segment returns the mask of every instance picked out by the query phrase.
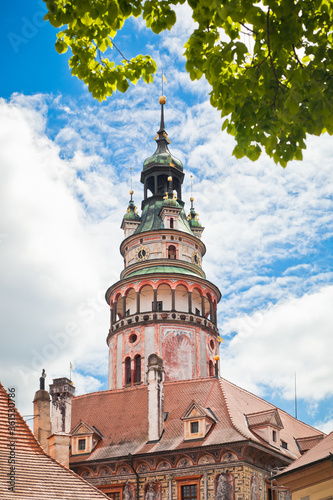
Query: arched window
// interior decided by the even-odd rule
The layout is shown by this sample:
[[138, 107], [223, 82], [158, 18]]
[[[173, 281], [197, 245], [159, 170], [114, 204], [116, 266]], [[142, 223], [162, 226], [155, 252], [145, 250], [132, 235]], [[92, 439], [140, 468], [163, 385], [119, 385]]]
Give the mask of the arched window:
[[176, 259], [176, 249], [174, 245], [170, 245], [168, 248], [168, 258], [171, 259]]
[[131, 383], [131, 360], [128, 356], [125, 360], [125, 385], [130, 385]]
[[135, 371], [134, 382], [136, 383], [140, 383], [141, 381], [141, 356], [139, 355], [138, 354], [135, 358]]
[[172, 218], [170, 218], [170, 229], [173, 229], [174, 227], [174, 219]]
[[214, 376], [214, 366], [212, 361], [210, 359], [209, 364], [209, 376], [212, 377]]

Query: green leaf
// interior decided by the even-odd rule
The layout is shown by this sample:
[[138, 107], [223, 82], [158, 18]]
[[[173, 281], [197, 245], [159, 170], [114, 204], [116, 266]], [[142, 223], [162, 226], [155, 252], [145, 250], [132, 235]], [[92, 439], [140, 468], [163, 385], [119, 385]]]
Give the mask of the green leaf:
[[57, 40], [55, 44], [56, 51], [60, 54], [65, 53], [67, 51], [68, 47], [66, 43], [62, 40]]

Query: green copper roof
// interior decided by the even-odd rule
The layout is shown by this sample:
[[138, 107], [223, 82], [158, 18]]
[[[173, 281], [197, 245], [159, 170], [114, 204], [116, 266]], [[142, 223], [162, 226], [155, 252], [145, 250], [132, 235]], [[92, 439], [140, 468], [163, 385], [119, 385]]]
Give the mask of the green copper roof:
[[192, 271], [181, 267], [173, 266], [152, 266], [154, 267], [149, 267], [137, 270], [125, 277], [130, 277], [140, 275], [160, 273], [175, 273], [195, 276], [199, 276], [196, 273]]
[[[164, 199], [156, 199], [156, 197], [151, 197], [146, 200], [142, 211], [141, 218], [142, 222], [135, 231], [134, 234], [136, 234], [152, 230], [164, 229], [163, 221], [159, 214], [161, 210], [164, 205]], [[188, 233], [193, 235], [188, 221], [183, 207], [179, 215], [178, 224], [177, 230]], [[181, 206], [177, 201], [177, 206], [181, 207]]]
[[140, 216], [136, 213], [136, 207], [133, 200], [130, 200], [129, 205], [127, 211], [124, 216], [124, 220], [132, 220], [139, 221], [141, 220]]
[[154, 154], [150, 157], [145, 160], [143, 164], [143, 169], [145, 170], [152, 166], [168, 166], [172, 164], [177, 168], [183, 172], [183, 166], [182, 162], [171, 154], [167, 146], [163, 148], [161, 144], [159, 144]]

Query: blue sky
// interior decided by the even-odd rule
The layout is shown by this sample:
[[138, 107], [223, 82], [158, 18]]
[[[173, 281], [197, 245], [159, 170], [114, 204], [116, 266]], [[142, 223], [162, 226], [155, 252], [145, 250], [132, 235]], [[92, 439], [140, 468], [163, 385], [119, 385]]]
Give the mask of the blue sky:
[[[129, 168], [133, 168], [134, 199], [139, 207], [143, 196], [139, 178], [143, 160], [155, 151], [154, 138], [159, 120], [160, 75], [150, 87], [139, 83], [125, 94], [116, 94], [101, 104], [93, 100], [82, 83], [70, 75], [67, 55], [59, 56], [54, 49], [55, 29], [42, 21], [43, 1], [18, 2], [2, 4], [1, 29], [2, 77], [0, 83], [0, 149], [2, 177], [0, 202], [1, 320], [2, 341], [0, 379], [7, 386], [14, 385], [17, 389], [18, 407], [24, 415], [31, 414], [31, 402], [42, 368], [46, 368], [49, 384], [53, 377], [69, 375], [69, 361], [74, 365], [73, 379], [78, 392], [105, 389], [107, 374], [107, 349], [105, 341], [110, 314], [104, 300], [104, 291], [118, 279], [122, 268], [119, 246], [123, 236], [119, 227], [129, 199]], [[221, 373], [229, 379], [294, 414], [294, 373], [297, 371], [298, 417], [327, 431], [333, 430], [333, 365], [331, 361], [333, 312], [332, 259], [332, 228], [333, 145], [331, 137], [309, 138], [303, 162], [293, 162], [284, 170], [264, 156], [256, 163], [232, 158], [233, 139], [221, 131], [221, 118], [208, 102], [209, 87], [205, 81], [191, 82], [185, 71], [182, 47], [193, 27], [189, 12], [184, 5], [177, 12], [180, 21], [172, 31], [158, 36], [146, 31], [141, 20], [129, 21], [116, 40], [128, 59], [139, 52], [152, 54], [167, 77], [166, 127], [172, 142], [170, 149], [185, 164], [184, 199], [189, 209], [190, 178], [193, 174], [195, 205], [205, 229], [203, 238], [208, 250], [203, 264], [208, 278], [219, 286], [223, 296], [219, 308], [219, 327], [225, 342], [221, 347]]]

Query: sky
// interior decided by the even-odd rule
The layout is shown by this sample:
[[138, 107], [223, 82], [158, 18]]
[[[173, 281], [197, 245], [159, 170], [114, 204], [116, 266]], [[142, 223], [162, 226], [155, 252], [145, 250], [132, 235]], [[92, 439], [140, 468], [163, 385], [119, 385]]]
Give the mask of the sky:
[[154, 83], [132, 85], [126, 94], [116, 93], [104, 103], [98, 103], [89, 94], [83, 83], [70, 74], [67, 55], [58, 55], [54, 48], [56, 30], [42, 20], [45, 10], [43, 1], [14, 2], [2, 2], [0, 21], [1, 44], [0, 115], [0, 301], [1, 321], [0, 379], [6, 388], [15, 387], [17, 407], [31, 425], [32, 403], [42, 369], [46, 369], [48, 385], [55, 377], [70, 376], [69, 365], [73, 364], [72, 378], [78, 394], [107, 389], [107, 336], [109, 325], [109, 310], [104, 298], [105, 290], [118, 279], [124, 264], [118, 251], [123, 235], [120, 225], [129, 201], [130, 167], [133, 173], [134, 199], [139, 208], [144, 194], [139, 180], [143, 161], [155, 151], [154, 137], [159, 125], [159, 103], [162, 67], [167, 79], [165, 117], [171, 152], [183, 162], [185, 173], [183, 198], [189, 211], [190, 179], [192, 174], [195, 206], [205, 230], [202, 236], [208, 250], [202, 263], [208, 279], [217, 285], [223, 294], [218, 310], [219, 331], [225, 342], [221, 346], [221, 375], [295, 415], [295, 373], [298, 418], [326, 432], [333, 431], [333, 273], [332, 269], [333, 225], [333, 139], [327, 135], [308, 138], [303, 162], [291, 162], [285, 170], [263, 154], [257, 163], [233, 158], [234, 139], [221, 131], [222, 119], [209, 102], [209, 85], [203, 80], [191, 82], [185, 70], [183, 46], [194, 27], [186, 4], [177, 9], [178, 22], [172, 31], [157, 36], [147, 31], [142, 20], [129, 21], [115, 40], [128, 59], [139, 53], [151, 53], [158, 65], [158, 75]]

